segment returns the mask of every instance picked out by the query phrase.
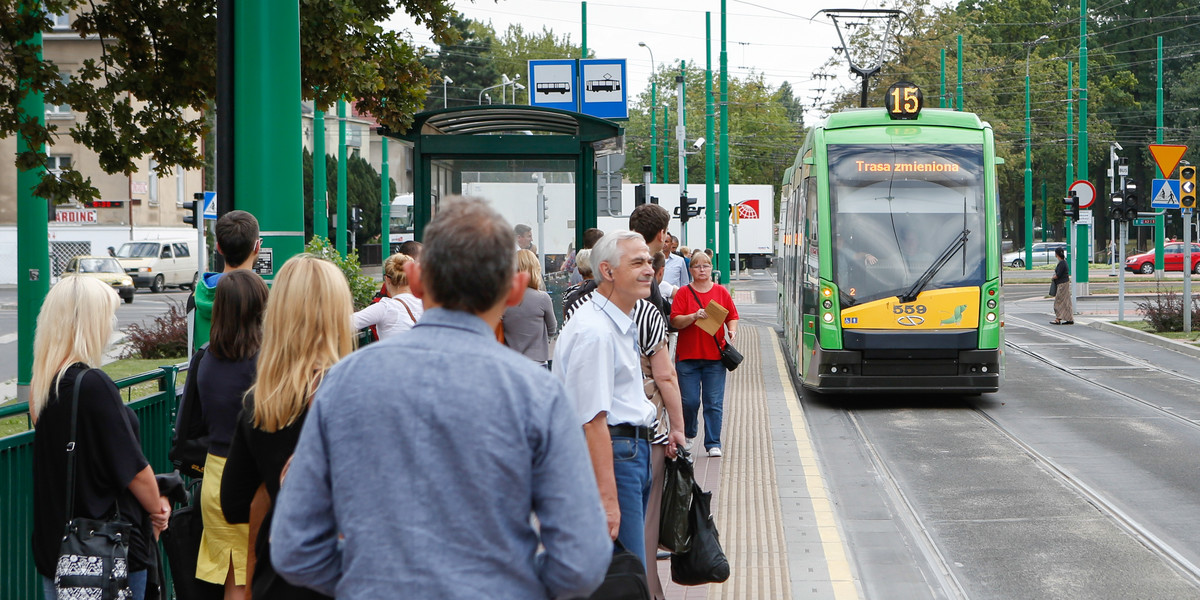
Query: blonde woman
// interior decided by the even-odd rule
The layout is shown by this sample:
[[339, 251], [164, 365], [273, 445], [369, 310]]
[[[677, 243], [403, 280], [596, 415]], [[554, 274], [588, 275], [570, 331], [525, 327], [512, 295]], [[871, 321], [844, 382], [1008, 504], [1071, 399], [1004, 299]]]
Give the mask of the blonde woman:
[[[145, 593], [148, 567], [153, 563], [154, 540], [166, 526], [171, 504], [159, 494], [155, 475], [142, 451], [139, 439], [140, 423], [135, 413], [123, 403], [111, 377], [98, 369], [113, 329], [119, 298], [111, 287], [96, 279], [69, 276], [50, 288], [37, 319], [30, 396], [30, 414], [35, 426], [33, 460], [33, 526], [32, 545], [35, 567], [43, 579], [43, 598], [57, 599], [54, 580], [63, 528], [70, 517], [105, 519], [116, 509], [118, 519], [132, 524], [128, 558], [128, 583], [132, 599], [141, 600]], [[67, 448], [71, 432], [71, 408], [77, 377], [86, 371], [79, 383], [75, 445], [76, 455], [73, 515], [66, 515]]]
[[398, 253], [389, 257], [384, 263], [384, 287], [387, 295], [378, 302], [370, 305], [354, 314], [353, 326], [356, 330], [375, 325], [380, 340], [410, 330], [423, 313], [423, 302], [412, 294], [404, 269], [404, 265], [415, 260], [406, 254]]
[[507, 308], [502, 320], [506, 345], [521, 353], [532, 360], [544, 366], [548, 363], [550, 357], [549, 346], [549, 338], [556, 333], [558, 326], [550, 296], [545, 290], [538, 256], [529, 250], [521, 250], [517, 252], [518, 271], [529, 275], [529, 282], [521, 303]]
[[239, 415], [221, 487], [221, 504], [226, 519], [232, 523], [247, 523], [250, 518], [250, 505], [259, 486], [264, 483], [272, 504], [255, 540], [256, 566], [251, 583], [252, 597], [258, 600], [283, 599], [320, 599], [326, 597], [313, 591], [292, 586], [278, 576], [271, 565], [269, 531], [282, 473], [297, 443], [311, 399], [327, 370], [353, 350], [354, 334], [351, 324], [353, 304], [345, 276], [332, 262], [303, 253], [287, 261], [276, 278], [267, 305], [256, 381], [247, 394], [244, 407]]

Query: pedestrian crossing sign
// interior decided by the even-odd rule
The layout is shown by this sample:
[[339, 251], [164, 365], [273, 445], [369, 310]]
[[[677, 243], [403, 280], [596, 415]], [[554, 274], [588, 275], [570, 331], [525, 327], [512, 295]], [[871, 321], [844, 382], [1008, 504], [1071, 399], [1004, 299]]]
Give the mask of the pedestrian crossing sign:
[[1151, 205], [1153, 208], [1180, 209], [1179, 192], [1179, 181], [1176, 179], [1152, 179], [1151, 198]]

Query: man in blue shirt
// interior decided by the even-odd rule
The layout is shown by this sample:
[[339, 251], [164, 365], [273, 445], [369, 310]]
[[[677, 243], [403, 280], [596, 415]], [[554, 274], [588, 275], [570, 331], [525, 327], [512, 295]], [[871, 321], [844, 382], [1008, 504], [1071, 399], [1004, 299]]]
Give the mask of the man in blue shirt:
[[666, 262], [663, 273], [663, 281], [678, 289], [690, 283], [691, 279], [687, 264], [682, 255], [676, 253], [679, 247], [679, 243], [678, 238], [672, 235], [668, 241], [669, 247], [666, 251]]
[[644, 561], [644, 515], [650, 493], [650, 443], [657, 411], [644, 392], [637, 342], [637, 327], [631, 316], [638, 300], [649, 297], [654, 274], [649, 249], [641, 234], [629, 231], [618, 231], [605, 235], [592, 250], [593, 276], [600, 283], [589, 299], [579, 306], [564, 327], [556, 344], [553, 370], [565, 384], [576, 411], [577, 423], [582, 423], [608, 523], [609, 535]]
[[341, 599], [416, 598], [525, 599], [587, 596], [602, 582], [613, 552], [583, 434], [562, 385], [541, 367], [495, 342], [493, 331], [506, 307], [521, 302], [529, 275], [515, 272], [513, 229], [482, 201], [446, 201], [426, 230], [421, 261], [404, 265], [413, 291], [427, 306], [413, 330], [358, 350], [329, 371], [316, 394], [278, 500], [271, 532], [273, 566], [286, 580]]

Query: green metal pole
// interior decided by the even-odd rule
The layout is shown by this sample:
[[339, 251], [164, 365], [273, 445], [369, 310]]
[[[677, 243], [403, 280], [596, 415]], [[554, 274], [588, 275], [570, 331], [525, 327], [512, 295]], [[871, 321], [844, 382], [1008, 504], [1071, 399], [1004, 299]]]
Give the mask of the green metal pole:
[[381, 136], [381, 147], [382, 157], [381, 164], [381, 258], [385, 259], [391, 254], [390, 237], [390, 204], [391, 196], [390, 192], [389, 169], [388, 138], [385, 136]]
[[326, 153], [325, 112], [321, 110], [314, 110], [313, 169], [313, 235], [328, 238], [329, 234], [328, 213], [327, 203], [328, 199], [326, 172]]
[[[1086, 17], [1087, 13], [1087, 0], [1080, 0], [1080, 71], [1079, 76], [1080, 90], [1079, 129], [1077, 171], [1077, 180], [1088, 181], [1088, 133], [1087, 128], [1088, 112], [1087, 33]], [[1087, 283], [1089, 279], [1088, 267], [1090, 258], [1088, 248], [1090, 225], [1076, 224], [1077, 246], [1079, 250], [1076, 259], [1075, 282], [1080, 283]]]
[[[687, 196], [687, 187], [686, 140], [686, 61], [680, 60], [679, 75], [676, 79], [677, 87], [677, 111], [679, 115], [676, 128], [677, 158], [680, 196]], [[686, 224], [681, 221], [681, 244], [688, 245]]]
[[1048, 228], [1047, 219], [1047, 182], [1043, 180], [1041, 185], [1042, 207], [1042, 217], [1041, 221], [1042, 225], [1042, 241], [1043, 243], [1047, 241], [1047, 232]]
[[670, 183], [669, 161], [670, 147], [669, 122], [669, 105], [663, 104], [663, 143], [664, 149], [662, 159], [662, 163], [663, 183]]
[[[651, 182], [660, 183], [658, 176], [658, 147], [656, 121], [657, 110], [656, 83], [652, 66], [652, 81], [650, 113], [651, 147]], [[647, 193], [649, 196], [649, 189]]]
[[1032, 251], [1033, 239], [1032, 175], [1031, 156], [1031, 104], [1028, 53], [1027, 49], [1027, 70], [1025, 78], [1025, 156], [1024, 189], [1025, 229], [1024, 241], [1025, 245], [1025, 270], [1033, 270], [1033, 255]]
[[1066, 122], [1067, 126], [1066, 137], [1067, 144], [1065, 181], [1063, 195], [1065, 196], [1067, 192], [1074, 180], [1074, 147], [1073, 118], [1073, 82], [1074, 67], [1072, 61], [1067, 61], [1067, 117]]
[[964, 94], [963, 81], [963, 44], [962, 35], [958, 35], [957, 38], [957, 97], [956, 110], [963, 111], [963, 98]]
[[[270, 281], [289, 257], [303, 252], [304, 238], [302, 157], [302, 134], [296, 109], [301, 103], [299, 7], [295, 0], [263, 0], [259, 2], [234, 2], [234, 47], [239, 49], [234, 77], [234, 140], [238, 165], [234, 175], [234, 207], [252, 212], [259, 221], [263, 250], [271, 254], [273, 272], [263, 276]], [[294, 149], [296, 154], [280, 153], [279, 148]]]
[[728, 129], [729, 120], [728, 111], [728, 68], [727, 45], [727, 19], [726, 0], [721, 0], [721, 41], [719, 62], [720, 70], [720, 96], [719, 100], [720, 132], [720, 154], [719, 173], [720, 185], [718, 198], [720, 203], [717, 217], [719, 225], [719, 269], [728, 278], [730, 271], [729, 213], [729, 162]]
[[581, 4], [581, 23], [582, 27], [581, 44], [581, 53], [580, 58], [586, 59], [588, 54], [587, 47], [587, 2], [584, 0]]
[[[49, 260], [48, 205], [46, 200], [34, 195], [33, 191], [45, 173], [45, 167], [40, 164], [31, 169], [17, 169], [17, 228], [18, 332], [17, 360], [18, 364], [17, 397], [19, 402], [29, 402], [33, 357], [33, 345], [37, 318], [48, 290], [52, 273]], [[32, 81], [22, 80], [19, 84], [19, 108], [22, 122], [32, 122], [44, 127], [45, 108], [43, 94], [32, 89]], [[21, 44], [35, 49], [37, 60], [41, 60], [42, 35], [39, 30]], [[31, 14], [41, 14], [37, 2], [25, 1], [19, 3], [19, 11], [26, 17]], [[17, 134], [17, 153], [44, 150], [29, 146], [26, 136]]]
[[338, 150], [336, 200], [336, 231], [335, 238], [337, 251], [343, 256], [347, 255], [348, 218], [347, 209], [347, 156], [346, 133], [346, 102], [340, 98], [337, 105], [338, 127]]
[[[1163, 144], [1164, 126], [1164, 99], [1163, 76], [1163, 53], [1162, 36], [1157, 36], [1157, 61], [1156, 116], [1156, 143]], [[1155, 217], [1155, 265], [1156, 273], [1164, 273], [1165, 219], [1165, 215], [1161, 214]], [[1172, 173], [1163, 173], [1156, 167], [1159, 179], [1169, 177]]]
[[943, 47], [940, 51], [940, 90], [938, 107], [941, 108], [945, 107], [946, 103], [946, 51]]
[[715, 152], [713, 143], [715, 126], [714, 122], [715, 112], [713, 89], [712, 62], [711, 49], [712, 44], [711, 33], [711, 12], [706, 11], [706, 75], [705, 86], [706, 112], [705, 181], [706, 203], [705, 207], [706, 225], [706, 248], [716, 248], [717, 241], [716, 234], [717, 230], [714, 185]]

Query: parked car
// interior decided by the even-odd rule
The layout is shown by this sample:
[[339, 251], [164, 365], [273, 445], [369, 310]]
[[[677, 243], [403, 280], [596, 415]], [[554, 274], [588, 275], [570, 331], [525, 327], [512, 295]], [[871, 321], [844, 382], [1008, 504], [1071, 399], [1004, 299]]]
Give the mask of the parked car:
[[104, 256], [76, 256], [69, 261], [63, 271], [63, 275], [73, 275], [98, 279], [112, 286], [125, 303], [133, 303], [135, 288], [131, 277], [127, 275], [116, 259]]
[[133, 279], [135, 287], [142, 288], [147, 287], [155, 293], [161, 292], [168, 286], [174, 286], [190, 289], [198, 278], [198, 260], [191, 248], [196, 240], [152, 240], [128, 242], [124, 244], [114, 254], [126, 272]]
[[[1184, 257], [1184, 244], [1180, 242], [1169, 242], [1164, 245], [1164, 271], [1183, 271]], [[1127, 258], [1124, 270], [1136, 273], [1149, 274], [1153, 273], [1155, 269], [1155, 253], [1152, 249], [1150, 252], [1135, 255]], [[1193, 243], [1191, 251], [1191, 272], [1200, 274], [1200, 245]]]
[[[1061, 248], [1066, 249], [1067, 245], [1065, 242], [1044, 242], [1040, 243], [1035, 243], [1032, 248], [1032, 264], [1035, 266], [1039, 265], [1054, 264], [1058, 261], [1053, 253], [1056, 248]], [[1002, 264], [1017, 268], [1023, 268], [1025, 265], [1026, 254], [1024, 249], [1002, 254]]]

